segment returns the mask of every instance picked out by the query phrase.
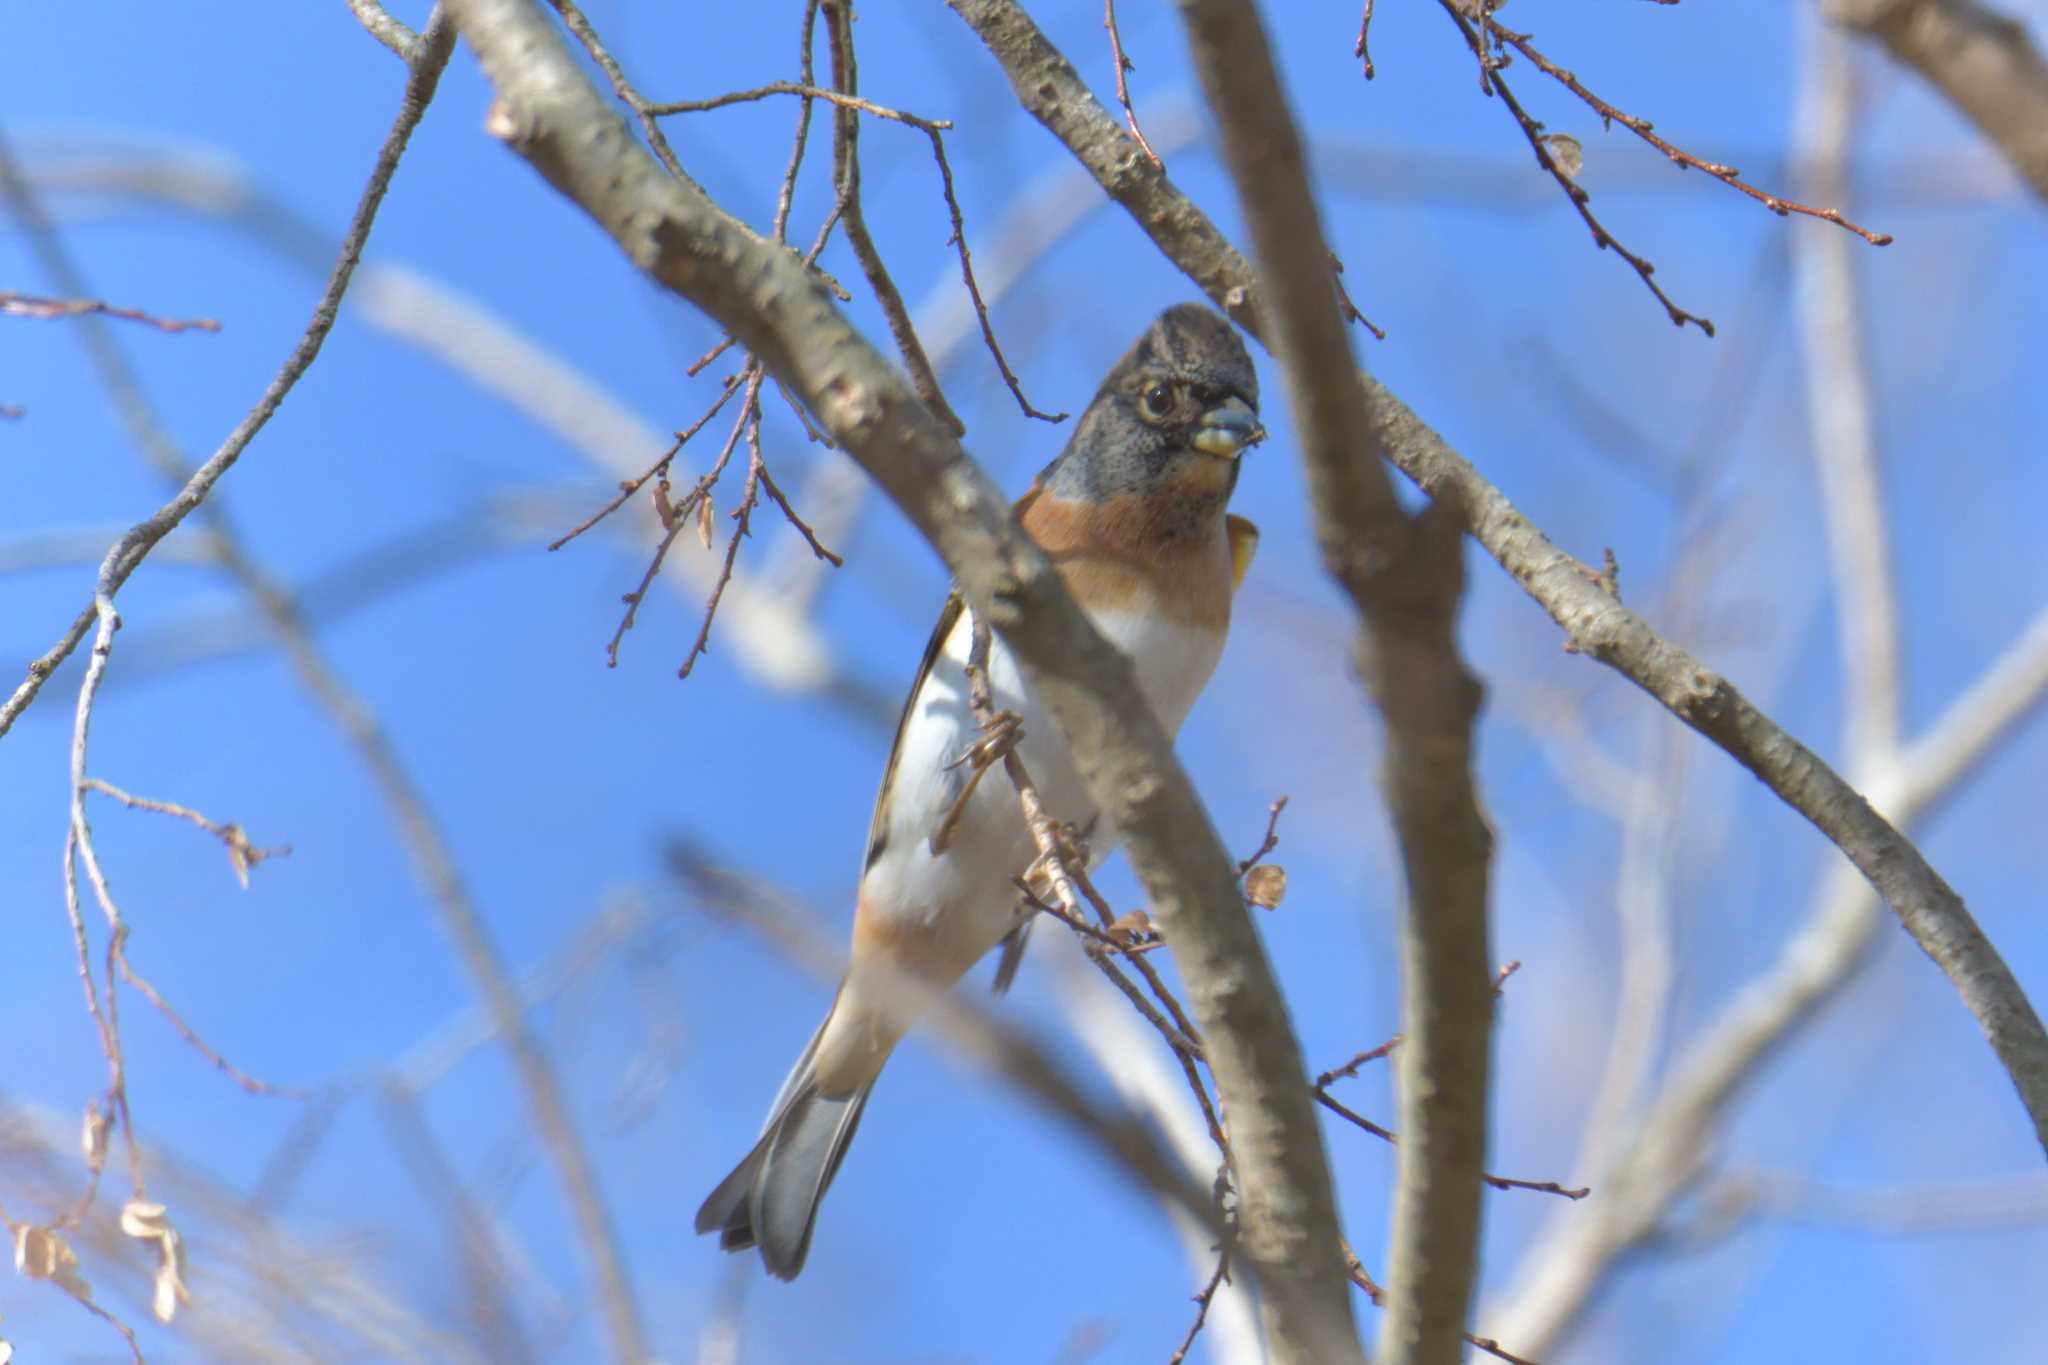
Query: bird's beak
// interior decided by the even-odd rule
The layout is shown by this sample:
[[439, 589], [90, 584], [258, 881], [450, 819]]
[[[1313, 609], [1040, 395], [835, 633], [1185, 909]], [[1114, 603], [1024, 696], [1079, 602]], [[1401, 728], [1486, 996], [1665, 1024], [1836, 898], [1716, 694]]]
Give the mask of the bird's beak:
[[1203, 413], [1192, 441], [1194, 448], [1206, 454], [1224, 459], [1236, 459], [1246, 447], [1257, 444], [1265, 438], [1266, 433], [1251, 406], [1241, 398], [1234, 395]]

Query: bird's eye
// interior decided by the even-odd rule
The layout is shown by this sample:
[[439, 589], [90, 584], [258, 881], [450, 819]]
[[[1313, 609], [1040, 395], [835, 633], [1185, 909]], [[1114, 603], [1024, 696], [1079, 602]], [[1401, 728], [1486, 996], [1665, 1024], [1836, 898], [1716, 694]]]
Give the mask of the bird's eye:
[[1140, 407], [1142, 415], [1150, 421], [1159, 421], [1164, 419], [1172, 408], [1173, 392], [1169, 385], [1157, 383], [1146, 389], [1140, 398]]

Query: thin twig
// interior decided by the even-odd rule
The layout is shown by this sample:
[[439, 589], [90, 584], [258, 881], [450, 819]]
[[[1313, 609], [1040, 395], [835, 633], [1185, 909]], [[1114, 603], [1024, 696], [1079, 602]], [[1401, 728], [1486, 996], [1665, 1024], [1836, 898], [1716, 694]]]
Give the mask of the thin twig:
[[633, 479], [621, 481], [618, 496], [546, 547], [550, 552], [558, 550], [590, 529], [626, 502], [651, 479], [659, 477], [665, 480], [674, 459], [686, 443], [714, 418], [733, 394], [739, 390], [745, 371], [737, 371], [725, 380], [718, 398], [691, 426], [678, 433], [664, 454], [643, 473]]
[[1360, 1068], [1367, 1063], [1387, 1058], [1402, 1041], [1399, 1034], [1381, 1044], [1360, 1052], [1341, 1065], [1319, 1074], [1313, 1082], [1314, 1088], [1322, 1091], [1340, 1079], [1356, 1078]]
[[901, 123], [927, 133], [950, 131], [954, 126], [951, 120], [925, 118], [876, 103], [843, 89], [816, 86], [804, 81], [776, 81], [699, 100], [684, 100], [647, 104], [649, 115], [660, 117], [705, 112], [780, 96], [799, 96], [807, 108], [812, 100], [824, 100], [840, 108], [861, 112], [886, 120]]
[[[861, 194], [859, 151], [859, 111], [840, 102], [835, 109], [834, 155], [838, 213], [847, 240], [886, 319], [901, 358], [919, 398], [957, 440], [967, 429], [945, 398], [904, 305], [901, 294], [887, 270], [867, 228]], [[825, 0], [824, 6], [834, 88], [847, 99], [856, 98], [858, 80], [850, 0]]]
[[835, 568], [844, 567], [844, 558], [821, 544], [812, 527], [799, 516], [773, 478], [766, 466], [762, 465], [760, 469], [761, 485], [781, 510], [789, 522], [802, 536], [817, 559], [828, 562]]
[[[730, 515], [736, 524], [729, 538], [721, 570], [706, 605], [700, 629], [677, 674], [679, 679], [689, 678], [697, 659], [707, 651], [710, 633], [726, 586], [730, 581], [741, 540], [750, 534], [751, 514], [756, 504], [765, 469], [759, 438], [761, 422], [758, 395], [764, 372], [757, 368], [741, 415], [740, 426], [744, 427], [749, 450], [749, 465], [740, 502]], [[708, 486], [700, 489], [700, 496], [708, 496]]]
[[1513, 32], [1488, 14], [1485, 22], [1491, 35], [1522, 53], [1536, 67], [1566, 87], [1599, 114], [1604, 123], [1618, 122], [1680, 166], [1698, 169], [1759, 202], [1779, 217], [1795, 214], [1813, 217], [1837, 225], [1875, 246], [1890, 245], [1894, 239], [1889, 233], [1875, 233], [1848, 220], [1836, 209], [1811, 206], [1776, 196], [1743, 181], [1737, 168], [1705, 161], [1655, 134], [1651, 121], [1628, 114], [1603, 100], [1580, 83], [1572, 72], [1556, 65], [1533, 47], [1530, 34]]
[[1115, 0], [1104, 0], [1104, 25], [1108, 33], [1114, 67], [1116, 95], [1131, 134], [1142, 152], [1157, 170], [1164, 172], [1163, 162], [1146, 138], [1138, 122], [1128, 89], [1127, 73], [1135, 69], [1122, 46], [1115, 11]]
[[1275, 798], [1268, 808], [1268, 820], [1261, 843], [1250, 856], [1240, 861], [1238, 865], [1238, 875], [1240, 880], [1255, 866], [1264, 860], [1279, 844], [1277, 828], [1280, 817], [1288, 805], [1289, 797], [1283, 794]]
[[1182, 1365], [1195, 1340], [1205, 1325], [1210, 1305], [1220, 1286], [1228, 1280], [1230, 1252], [1227, 1242], [1219, 1249], [1216, 1267], [1204, 1288], [1195, 1295], [1193, 1300], [1197, 1305], [1197, 1313], [1177, 1348], [1169, 1358], [1168, 1365]]
[[[1376, 1307], [1384, 1307], [1385, 1292], [1374, 1280], [1347, 1242], [1343, 1249], [1350, 1279]], [[1469, 1331], [1462, 1333], [1463, 1340], [1485, 1353], [1514, 1365], [1538, 1365], [1533, 1361], [1515, 1354], [1500, 1346], [1496, 1339], [1477, 1336]]]
[[226, 848], [237, 880], [246, 890], [249, 870], [269, 858], [288, 855], [292, 851], [290, 846], [260, 848], [251, 843], [244, 828], [238, 823], [221, 824], [186, 806], [135, 796], [97, 778], [87, 778], [85, 785], [122, 802], [126, 807], [166, 814], [186, 821], [217, 837]]
[[[930, 119], [875, 103], [844, 90], [813, 86], [807, 69], [804, 80], [797, 82], [780, 81], [696, 101], [679, 101], [647, 105], [650, 115], [663, 116], [708, 111], [780, 95], [800, 97], [806, 112], [802, 115], [789, 169], [785, 172], [784, 188], [778, 202], [775, 230], [776, 240], [783, 240], [789, 198], [808, 126], [810, 101], [823, 99], [842, 109], [855, 111], [916, 128], [927, 136], [938, 168], [952, 230], [948, 243], [955, 247], [965, 285], [975, 309], [986, 344], [1005, 381], [1025, 415], [1050, 422], [1065, 421], [1067, 413], [1048, 414], [1037, 409], [1028, 401], [996, 338], [972, 263], [950, 164], [945, 151], [943, 133], [953, 128], [952, 121]], [[806, 260], [814, 263], [834, 220], [846, 218], [849, 202], [843, 189], [835, 219], [828, 219]], [[730, 342], [730, 338], [690, 368], [692, 375]], [[857, 197], [858, 167], [854, 159], [852, 177]], [[915, 363], [907, 350], [904, 356], [916, 377]], [[904, 331], [916, 338], [905, 313]], [[860, 217], [861, 233], [865, 233], [864, 216]], [[921, 342], [916, 354], [923, 355]]]
[[52, 319], [96, 315], [144, 323], [166, 333], [178, 333], [188, 331], [219, 332], [221, 323], [211, 318], [180, 320], [163, 317], [140, 310], [112, 305], [100, 300], [80, 298], [58, 299], [0, 290], [0, 315], [37, 319]]
[[1486, 48], [1486, 38], [1493, 30], [1487, 27], [1474, 27], [1456, 0], [1438, 0], [1441, 6], [1457, 27], [1480, 64], [1481, 89], [1498, 95], [1529, 143], [1540, 167], [1558, 183], [1590, 232], [1598, 249], [1612, 248], [1635, 272], [1664, 308], [1673, 324], [1681, 327], [1689, 321], [1711, 338], [1715, 333], [1711, 321], [1680, 308], [1654, 280], [1655, 265], [1630, 250], [1610, 233], [1589, 208], [1590, 194], [1558, 165], [1542, 132], [1542, 126], [1529, 115], [1516, 98]]
[[[813, 111], [813, 97], [805, 96], [799, 99], [799, 115], [792, 139], [790, 157], [779, 189], [771, 233], [772, 240], [786, 243], [788, 222], [792, 210], [797, 179], [808, 148], [808, 137]], [[806, 89], [815, 88], [815, 67], [814, 48], [815, 26], [820, 0], [806, 0], [800, 30], [799, 61], [800, 85]]]
[[1375, 77], [1375, 69], [1369, 53], [1369, 31], [1374, 13], [1374, 0], [1364, 0], [1359, 30], [1354, 49], [1354, 56], [1362, 62], [1364, 78], [1370, 81]]
[[1387, 340], [1387, 333], [1375, 324], [1359, 310], [1349, 295], [1343, 281], [1344, 265], [1332, 250], [1328, 253], [1332, 281], [1337, 295], [1340, 311], [1346, 321], [1364, 326], [1379, 341]]
[[[606, 647], [607, 667], [616, 667], [621, 641], [635, 623], [638, 609], [676, 539], [691, 522], [690, 513], [707, 498], [726, 467], [758, 403], [761, 374], [758, 362], [750, 360], [742, 372], [747, 395], [717, 458], [684, 499], [671, 507], [665, 505], [665, 475], [657, 491], [663, 535], [637, 587], [623, 597], [627, 608]], [[731, 578], [731, 563], [729, 558], [723, 571], [713, 581], [708, 594], [714, 608]], [[710, 618], [707, 614], [704, 627], [708, 631]]]
[[680, 164], [661, 129], [650, 104], [626, 77], [619, 63], [603, 43], [588, 20], [571, 0], [548, 0], [605, 75], [617, 98], [633, 112], [650, 146], [666, 170], [678, 181], [692, 188], [701, 190]]

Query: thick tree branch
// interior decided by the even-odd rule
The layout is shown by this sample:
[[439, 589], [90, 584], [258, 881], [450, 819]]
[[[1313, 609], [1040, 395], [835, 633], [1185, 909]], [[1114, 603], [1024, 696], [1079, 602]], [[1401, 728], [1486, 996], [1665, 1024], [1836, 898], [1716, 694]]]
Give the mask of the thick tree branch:
[[[1434, 499], [1454, 498], [1467, 530], [1564, 629], [1573, 647], [1621, 673], [1739, 762], [1835, 843], [1882, 895], [1914, 938], [1950, 978], [2017, 1088], [2042, 1147], [2048, 1151], [2048, 1034], [2017, 981], [1957, 895], [1912, 845], [1841, 777], [1745, 698], [1733, 685], [1660, 635], [1597, 582], [1597, 574], [1555, 545], [1473, 466], [1383, 385], [1362, 376], [1387, 457]], [[1157, 173], [1022, 10], [1009, 0], [948, 0], [976, 28], [1004, 68], [1020, 101], [1063, 142], [1181, 270], [1256, 334], [1256, 285], [1249, 268], [1202, 211]]]
[[1933, 85], [1998, 148], [2011, 167], [2038, 195], [2048, 200], [2048, 65], [2020, 21], [1974, 0], [1824, 0], [1823, 12], [1832, 22], [1881, 42], [1895, 59], [1911, 68]]
[[1298, 134], [1262, 27], [1249, 0], [1183, 0], [1193, 59], [1216, 118], [1265, 283], [1265, 335], [1282, 364], [1307, 472], [1324, 563], [1352, 597], [1361, 617], [1360, 668], [1384, 717], [1387, 740], [1382, 780], [1400, 844], [1408, 892], [1403, 928], [1402, 1132], [1381, 1352], [1390, 1362], [1457, 1362], [1460, 1358], [1476, 1272], [1485, 1150], [1492, 1000], [1486, 902], [1490, 838], [1474, 798], [1469, 757], [1480, 692], [1456, 652], [1455, 623], [1462, 586], [1462, 542], [1455, 517], [1436, 506], [1411, 523], [1394, 496], [1326, 263], [1330, 259]]
[[636, 265], [725, 325], [878, 481], [938, 550], [973, 608], [1005, 636], [1068, 740], [1091, 799], [1120, 830], [1156, 914], [1168, 925], [1242, 1154], [1258, 1153], [1246, 1172], [1241, 1210], [1246, 1265], [1297, 1322], [1296, 1333], [1330, 1343], [1329, 1359], [1350, 1348], [1342, 1313], [1300, 1293], [1289, 1256], [1304, 1240], [1291, 1218], [1320, 1199], [1310, 1226], [1334, 1226], [1327, 1190], [1296, 1188], [1292, 1167], [1276, 1157], [1321, 1141], [1300, 1087], [1303, 1065], [1277, 986], [1238, 892], [1234, 868], [1122, 657], [1087, 624], [1046, 559], [1015, 525], [1007, 501], [880, 356], [840, 315], [823, 289], [795, 258], [722, 212], [691, 185], [663, 175], [582, 75], [534, 0], [454, 0], [450, 7], [497, 93], [487, 126], [599, 223]]

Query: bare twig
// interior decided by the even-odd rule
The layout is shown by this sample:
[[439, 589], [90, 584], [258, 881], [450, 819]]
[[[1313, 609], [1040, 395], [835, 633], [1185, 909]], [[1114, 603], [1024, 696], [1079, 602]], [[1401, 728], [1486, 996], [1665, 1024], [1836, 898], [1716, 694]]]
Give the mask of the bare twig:
[[1284, 794], [1275, 798], [1268, 808], [1268, 822], [1261, 842], [1251, 855], [1238, 863], [1238, 874], [1241, 879], [1255, 866], [1262, 862], [1279, 844], [1277, 829], [1279, 818], [1288, 805], [1289, 798]]
[[1383, 1060], [1392, 1054], [1402, 1041], [1399, 1034], [1381, 1044], [1360, 1052], [1341, 1065], [1319, 1074], [1313, 1081], [1314, 1089], [1325, 1090], [1339, 1079], [1355, 1078], [1362, 1066], [1372, 1061]]
[[[706, 505], [749, 423], [758, 414], [758, 395], [763, 376], [757, 362], [750, 360], [739, 376], [744, 379], [745, 400], [716, 458], [681, 502], [670, 506], [666, 497], [667, 479], [657, 463], [657, 517], [664, 531], [637, 587], [623, 597], [627, 608], [606, 647], [607, 667], [616, 667], [622, 638], [635, 624], [637, 612], [676, 539], [693, 524], [691, 514]], [[706, 592], [708, 605], [698, 640], [700, 646], [705, 642], [717, 607], [733, 577], [734, 554], [728, 553]], [[736, 388], [728, 388], [702, 421], [693, 426], [693, 431], [702, 427]], [[693, 649], [689, 659], [693, 660], [702, 649]], [[737, 536], [731, 548], [736, 551]]]
[[[1083, 958], [1100, 968], [1102, 957], [1077, 950], [1077, 940], [1056, 937], [1043, 951], [1053, 962], [1073, 1040], [1096, 1058], [1107, 1082], [1128, 1101], [1154, 1116], [1191, 1178], [1201, 1178], [1229, 1148], [1215, 1119], [1207, 1088], [1183, 1066], [1171, 1067], [1159, 1049], [1149, 1046], [1142, 1012], [1135, 1016], [1099, 991], [1087, 988]], [[1244, 1287], [1225, 1280], [1226, 1291], [1212, 1295], [1205, 1324], [1213, 1357], [1220, 1361], [1259, 1361], [1262, 1355], [1251, 1299]], [[1209, 1226], [1173, 1210], [1184, 1250], [1195, 1276], [1206, 1274], [1218, 1242]], [[1176, 1063], [1185, 1060], [1176, 1050], [1168, 1052]], [[1156, 1019], [1151, 1028], [1165, 1035]]]
[[[838, 214], [847, 240], [863, 270], [920, 399], [956, 439], [965, 433], [965, 426], [945, 398], [895, 284], [882, 261], [866, 225], [860, 180], [858, 112], [843, 105], [836, 107], [834, 148]], [[857, 96], [857, 61], [853, 42], [851, 0], [823, 0], [834, 86], [846, 97]]]
[[1479, 62], [1481, 90], [1499, 96], [1529, 143], [1540, 167], [1556, 181], [1590, 231], [1597, 249], [1611, 248], [1628, 264], [1664, 308], [1675, 326], [1691, 323], [1711, 338], [1715, 334], [1712, 321], [1678, 307], [1654, 280], [1655, 265], [1630, 250], [1609, 232], [1589, 208], [1590, 194], [1558, 164], [1539, 124], [1526, 112], [1502, 76], [1496, 60], [1487, 53], [1487, 38], [1495, 31], [1492, 24], [1475, 26], [1456, 0], [1438, 0], [1444, 10], [1457, 27]]
[[659, 125], [650, 103], [626, 77], [620, 64], [598, 36], [587, 18], [572, 0], [548, 0], [572, 33], [605, 75], [616, 97], [632, 111], [654, 153], [671, 176], [693, 190], [702, 190], [680, 164]]
[[1216, 1267], [1207, 1283], [1194, 1297], [1197, 1308], [1196, 1315], [1178, 1346], [1168, 1360], [1168, 1365], [1182, 1365], [1206, 1322], [1210, 1306], [1220, 1287], [1228, 1279], [1230, 1248], [1226, 1243], [1218, 1250]]
[[[811, 100], [824, 99], [841, 109], [860, 112], [915, 128], [927, 135], [941, 179], [942, 193], [952, 226], [948, 244], [955, 247], [964, 283], [975, 310], [986, 345], [1013, 396], [1026, 416], [1054, 423], [1067, 419], [1067, 412], [1045, 413], [1029, 403], [995, 336], [981, 288], [975, 274], [951, 167], [945, 151], [943, 133], [954, 126], [949, 120], [934, 120], [883, 106], [845, 91], [816, 87], [806, 82], [775, 82], [702, 100], [649, 104], [649, 112], [657, 116], [707, 111], [779, 95], [800, 96], [807, 111]], [[777, 208], [777, 233], [782, 232], [805, 124], [800, 122], [799, 139]], [[914, 378], [918, 376], [916, 354], [929, 372], [931, 364], [905, 311], [901, 327], [916, 343], [916, 351], [903, 351]], [[839, 215], [853, 233], [853, 221], [859, 221], [864, 234], [864, 217], [847, 220], [849, 199], [844, 188], [846, 176], [843, 172]], [[858, 183], [857, 154], [849, 154], [853, 159], [852, 177], [856, 199]], [[823, 242], [823, 233], [808, 258], [814, 260]], [[709, 361], [709, 355], [692, 366], [692, 374]], [[935, 374], [931, 381], [934, 392], [938, 389]], [[948, 410], [943, 406], [937, 410], [943, 418]], [[895, 315], [891, 315], [892, 331], [896, 326]]]
[[1346, 321], [1364, 326], [1378, 341], [1386, 341], [1387, 333], [1359, 311], [1343, 283], [1344, 265], [1332, 250], [1329, 255], [1332, 282], [1336, 292], [1340, 310]]
[[[1343, 1249], [1351, 1282], [1377, 1307], [1385, 1308], [1386, 1292], [1373, 1279], [1347, 1242]], [[1485, 1353], [1514, 1365], [1536, 1365], [1536, 1363], [1502, 1348], [1497, 1340], [1466, 1332], [1461, 1336], [1464, 1341]]]
[[[590, 529], [626, 502], [652, 479], [659, 478], [665, 482], [673, 460], [687, 442], [715, 417], [732, 395], [740, 389], [745, 372], [739, 371], [728, 377], [714, 403], [689, 427], [678, 433], [664, 454], [643, 473], [632, 479], [621, 481], [619, 494], [585, 520], [547, 545], [549, 552], [558, 550]], [[643, 594], [652, 577], [651, 573], [640, 588]]]
[[1556, 65], [1533, 47], [1530, 34], [1510, 31], [1489, 14], [1485, 22], [1492, 37], [1516, 49], [1540, 70], [1563, 85], [1595, 111], [1605, 122], [1618, 122], [1681, 167], [1697, 169], [1757, 201], [1779, 216], [1804, 215], [1832, 223], [1876, 246], [1890, 245], [1893, 236], [1870, 231], [1845, 218], [1838, 209], [1816, 207], [1776, 196], [1742, 180], [1736, 168], [1703, 160], [1655, 134], [1651, 121], [1628, 114], [1600, 98], [1579, 82], [1572, 72]]
[[0, 316], [40, 319], [68, 318], [97, 315], [144, 323], [166, 333], [177, 333], [192, 330], [217, 333], [220, 329], [219, 321], [208, 318], [182, 320], [166, 318], [140, 310], [111, 305], [101, 300], [79, 298], [57, 299], [0, 290]]
[[1353, 55], [1361, 61], [1364, 77], [1368, 80], [1374, 79], [1376, 72], [1369, 53], [1369, 31], [1374, 13], [1374, 0], [1364, 0], [1358, 34], [1355, 44]]
[[[688, 678], [697, 660], [707, 651], [710, 634], [726, 584], [730, 581], [741, 540], [750, 534], [752, 512], [757, 502], [765, 467], [760, 446], [760, 418], [758, 396], [762, 372], [757, 369], [739, 422], [745, 433], [749, 452], [749, 462], [740, 502], [729, 515], [735, 523], [728, 542], [722, 567], [706, 606], [700, 629], [677, 674], [679, 679]], [[708, 497], [708, 487], [702, 487], [698, 496]]]
[[250, 870], [267, 859], [290, 854], [290, 847], [259, 848], [251, 842], [239, 823], [221, 824], [186, 806], [134, 796], [97, 778], [87, 778], [84, 785], [122, 802], [126, 807], [166, 814], [187, 821], [219, 839], [226, 848], [234, 874], [242, 887], [246, 889]]
[[[776, 242], [786, 242], [789, 217], [793, 206], [796, 184], [808, 147], [808, 137], [813, 111], [813, 97], [806, 95], [799, 99], [799, 115], [792, 138], [790, 155], [779, 190], [771, 235]], [[806, 89], [815, 88], [815, 65], [814, 46], [815, 26], [820, 0], [806, 0], [800, 30], [799, 55], [799, 84]]]
[[[1135, 66], [1124, 52], [1115, 12], [1115, 0], [1104, 0], [1104, 25], [1108, 33], [1115, 74], [1115, 85], [1117, 100], [1125, 115], [1126, 123], [1139, 148], [1156, 169], [1164, 171], [1163, 162], [1145, 136], [1138, 122], [1128, 89], [1127, 75]], [[1199, 1319], [1195, 1330], [1199, 1330]]]

